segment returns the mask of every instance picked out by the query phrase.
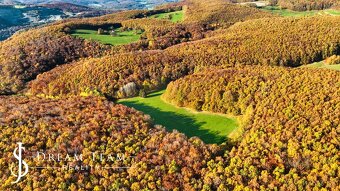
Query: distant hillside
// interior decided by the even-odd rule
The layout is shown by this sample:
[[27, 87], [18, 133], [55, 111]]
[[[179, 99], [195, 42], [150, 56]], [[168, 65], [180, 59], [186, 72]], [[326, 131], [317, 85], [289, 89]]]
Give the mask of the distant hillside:
[[59, 9], [53, 9], [44, 7], [30, 6], [25, 7], [25, 6], [0, 5], [0, 40], [3, 40], [9, 37], [14, 33], [19, 30], [35, 26], [40, 25], [54, 21], [60, 20], [69, 16]]
[[85, 6], [79, 5], [77, 5], [70, 3], [57, 2], [55, 3], [42, 4], [41, 6], [53, 9], [60, 9], [66, 12], [78, 13], [81, 12], [89, 11], [93, 11], [93, 9]]
[[124, 1], [102, 0], [87, 0], [83, 1], [77, 0], [56, 0], [58, 1], [50, 0], [0, 0], [0, 41], [6, 39], [12, 35], [17, 31], [31, 27], [70, 17], [90, 17], [99, 16], [115, 12], [119, 10], [146, 9], [151, 9], [159, 5], [170, 2], [176, 2], [179, 0], [130, 0]]
[[9, 5], [20, 4], [20, 2], [12, 0], [0, 0], [0, 5]]
[[0, 3], [3, 2], [7, 2], [7, 4], [15, 2], [14, 3], [14, 4], [18, 2], [25, 4], [48, 4], [57, 2], [66, 3], [70, 3], [85, 6], [89, 6], [89, 7], [105, 9], [106, 8], [119, 10], [117, 9], [145, 9], [152, 8], [157, 5], [160, 5], [166, 3], [172, 2], [176, 2], [179, 0], [128, 0], [124, 1], [108, 0], [56, 0], [58, 1], [50, 0], [20, 0], [14, 1], [2, 0], [4, 1], [0, 1]]
[[253, 2], [259, 4], [265, 4], [267, 3], [272, 6], [279, 6], [284, 9], [288, 9], [296, 11], [302, 11], [321, 10], [330, 8], [334, 8], [340, 6], [340, 1], [338, 0], [271, 0], [267, 1], [247, 0], [231, 0], [231, 2], [236, 3], [246, 3]]
[[117, 10], [106, 10], [93, 8], [81, 5], [74, 4], [70, 3], [56, 2], [51, 2], [53, 3], [44, 4], [40, 4], [37, 6], [42, 7], [43, 7], [55, 10], [60, 10], [64, 12], [68, 17], [77, 17], [81, 18], [86, 17], [94, 17], [112, 13], [117, 12]]

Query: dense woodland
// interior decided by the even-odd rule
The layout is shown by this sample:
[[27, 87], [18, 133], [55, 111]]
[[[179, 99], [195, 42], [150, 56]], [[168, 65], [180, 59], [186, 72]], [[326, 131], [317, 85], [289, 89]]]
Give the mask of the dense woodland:
[[[335, 16], [320, 15], [311, 17], [285, 18], [254, 8], [239, 5], [223, 0], [187, 0], [176, 3], [160, 6], [153, 10], [130, 10], [93, 18], [69, 19], [17, 33], [9, 39], [0, 43], [0, 157], [0, 190], [191, 190], [220, 190], [340, 190], [339, 183], [340, 80], [339, 72], [326, 69], [313, 69], [301, 66], [322, 61], [326, 64], [335, 65], [340, 64], [340, 20]], [[239, 136], [220, 145], [206, 144], [198, 138], [189, 138], [177, 131], [169, 132], [165, 128], [155, 124], [149, 116], [133, 109], [113, 102], [117, 99], [147, 94], [168, 87], [161, 99], [174, 105], [191, 109], [234, 116], [240, 119], [241, 127]], [[86, 160], [79, 165], [126, 166], [130, 169], [113, 169], [89, 170], [85, 172], [61, 171], [54, 169], [34, 169], [18, 184], [10, 184], [16, 178], [12, 176], [8, 167], [16, 162], [13, 152], [17, 142], [23, 142], [32, 155], [36, 151], [81, 153], [85, 156], [98, 149], [104, 153], [123, 153], [128, 156], [126, 161], [102, 162]], [[126, 45], [112, 46], [72, 36], [72, 31], [78, 29], [111, 28], [126, 30], [139, 30], [143, 32], [139, 41]], [[281, 0], [271, 2], [295, 10], [323, 9], [336, 5], [337, 1], [306, 1]], [[183, 10], [184, 20], [177, 23], [164, 19], [149, 18], [153, 15]], [[33, 160], [28, 165], [35, 166], [61, 164], [47, 161], [43, 164]]]
[[54, 3], [46, 4], [42, 4], [41, 6], [53, 9], [60, 9], [64, 11], [74, 13], [78, 13], [90, 11], [94, 11], [93, 9], [85, 6], [77, 5], [69, 3], [56, 2]]
[[[56, 68], [53, 71], [42, 74], [37, 79], [30, 83], [31, 93], [36, 94], [42, 94], [56, 96], [71, 94], [76, 95], [83, 93], [99, 93], [111, 97], [122, 98], [127, 96], [126, 92], [120, 90], [129, 83], [135, 83], [139, 88], [148, 91], [154, 90], [165, 84], [167, 80], [174, 80], [184, 75], [186, 71], [186, 67], [175, 63], [180, 61], [174, 57], [173, 59], [164, 57], [162, 52], [158, 51], [150, 51], [146, 53], [132, 53], [120, 54], [113, 58], [109, 56], [100, 58], [88, 59], [75, 63]], [[136, 90], [131, 90], [137, 94]]]
[[340, 22], [336, 18], [330, 17], [297, 18], [275, 18], [275, 22], [270, 18], [244, 22], [236, 24], [229, 28], [215, 31], [213, 36], [205, 39], [173, 46], [164, 50], [123, 53], [106, 56], [99, 58], [85, 59], [67, 66], [62, 66], [41, 75], [29, 85], [31, 93], [58, 96], [66, 94], [78, 95], [83, 92], [94, 91], [115, 98], [127, 97], [126, 93], [119, 90], [129, 83], [136, 83], [137, 90], [131, 90], [136, 93], [127, 95], [132, 96], [137, 95], [140, 90], [148, 92], [158, 89], [171, 81], [211, 66], [228, 67], [239, 65], [263, 65], [296, 67], [325, 59], [339, 53], [340, 31]]
[[287, 8], [292, 10], [299, 11], [318, 10], [325, 9], [338, 6], [340, 5], [338, 0], [273, 0], [271, 1], [275, 6], [275, 4], [279, 5], [283, 8]]
[[[136, 191], [146, 188], [153, 190], [157, 188], [169, 189], [176, 188], [203, 188], [201, 169], [207, 167], [207, 162], [220, 152], [218, 146], [206, 145], [197, 138], [189, 139], [182, 134], [176, 132], [168, 133], [161, 127], [153, 127], [150, 117], [139, 112], [121, 105], [116, 105], [102, 98], [94, 97], [75, 97], [64, 99], [46, 99], [34, 97], [0, 97], [0, 141], [1, 166], [0, 177], [2, 181], [1, 190], [89, 190], [132, 190]], [[15, 163], [12, 153], [6, 151], [15, 149], [17, 141], [23, 141], [29, 151], [24, 154], [33, 156], [38, 151], [57, 155], [59, 153], [63, 154], [67, 153], [71, 156], [76, 153], [83, 155], [83, 162], [73, 161], [71, 165], [110, 167], [120, 166], [132, 167], [129, 169], [91, 169], [80, 171], [66, 171], [55, 169], [34, 169], [30, 169], [32, 176], [27, 176], [26, 180], [18, 184], [13, 185], [14, 178], [9, 170], [9, 166]], [[118, 154], [124, 154], [126, 159], [112, 161], [105, 157], [103, 161], [97, 160], [92, 160], [92, 152], [101, 152], [106, 156], [110, 154], [114, 157]], [[61, 163], [56, 161], [39, 161], [35, 159], [27, 163], [32, 167], [43, 165], [61, 167]], [[187, 157], [189, 152], [191, 156]]]
[[[226, 168], [222, 168], [220, 172], [211, 172], [210, 184], [217, 187], [224, 184], [232, 187], [236, 190], [268, 188], [272, 189], [278, 187], [282, 190], [308, 190], [325, 188], [329, 190], [339, 190], [339, 141], [338, 136], [340, 124], [340, 89], [339, 84], [340, 76], [337, 71], [327, 71], [320, 69], [290, 69], [274, 67], [251, 67], [247, 66], [222, 70], [217, 69], [188, 76], [175, 82], [170, 83], [163, 98], [179, 106], [189, 107], [194, 109], [222, 113], [230, 113], [244, 116], [244, 134], [238, 145], [232, 149], [229, 155], [230, 159]], [[218, 184], [214, 181], [213, 177], [220, 177]], [[215, 162], [216, 167], [222, 164]]]
[[336, 17], [308, 17], [304, 18], [269, 18], [253, 20], [235, 24], [226, 30], [222, 30], [213, 37], [194, 42], [171, 47], [167, 51], [172, 55], [183, 56], [184, 61], [205, 64], [214, 64], [219, 65], [223, 64], [236, 65], [240, 64], [255, 65], [273, 65], [294, 67], [311, 63], [315, 61], [319, 61], [335, 54], [339, 54], [340, 28], [338, 27], [340, 23]]
[[256, 9], [252, 8], [235, 5], [231, 4], [226, 1], [216, 0], [197, 1], [193, 0], [186, 0], [187, 4], [183, 9], [186, 14], [186, 22], [191, 22], [198, 23], [202, 25], [206, 25], [217, 28], [222, 27], [228, 27], [237, 22], [259, 18], [268, 17], [272, 17], [272, 15], [266, 13]]
[[48, 28], [31, 30], [15, 36], [5, 42], [1, 42], [0, 51], [0, 94], [12, 94], [22, 90], [27, 82], [35, 79], [37, 75], [50, 70], [59, 65], [74, 61], [83, 57], [95, 57], [103, 54], [110, 48], [95, 42], [86, 41], [82, 39], [75, 39], [71, 36], [65, 35], [56, 29], [57, 28]]
[[[101, 56], [107, 54], [111, 55], [121, 52], [128, 52], [142, 50], [164, 49], [171, 46], [185, 42], [192, 41], [204, 38], [206, 33], [222, 26], [229, 26], [239, 21], [272, 16], [270, 14], [252, 8], [248, 8], [229, 4], [220, 0], [216, 6], [214, 1], [208, 2], [214, 9], [213, 13], [206, 11], [210, 19], [215, 21], [210, 25], [206, 24], [205, 18], [199, 20], [200, 16], [194, 14], [198, 11], [183, 10], [187, 12], [188, 17], [184, 23], [175, 24], [165, 20], [159, 20], [147, 18], [148, 16], [160, 12], [178, 10], [178, 7], [172, 7], [157, 11], [145, 11], [141, 10], [125, 11], [114, 14], [94, 18], [74, 19], [68, 19], [49, 26], [28, 31], [17, 34], [8, 40], [1, 42], [0, 59], [0, 94], [12, 94], [17, 93], [26, 88], [27, 82], [33, 80], [37, 75], [50, 70], [57, 66], [77, 60], [81, 58]], [[76, 28], [90, 28], [109, 27], [111, 26], [120, 26], [127, 28], [140, 29], [144, 31], [143, 38], [139, 42], [117, 47], [107, 47], [94, 42], [89, 42], [82, 39], [78, 39], [69, 35], [72, 30]], [[198, 3], [193, 4], [188, 0], [186, 8], [201, 9], [206, 8], [206, 4]], [[230, 15], [225, 16], [225, 10], [229, 10]]]

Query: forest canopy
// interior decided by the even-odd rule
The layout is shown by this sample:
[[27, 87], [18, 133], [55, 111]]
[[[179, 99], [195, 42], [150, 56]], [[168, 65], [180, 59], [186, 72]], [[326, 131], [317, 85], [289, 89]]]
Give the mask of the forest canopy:
[[[205, 37], [205, 34], [216, 29], [224, 26], [228, 27], [236, 22], [253, 19], [273, 16], [270, 14], [256, 9], [230, 4], [220, 0], [207, 2], [199, 1], [186, 1], [183, 5], [155, 10], [137, 10], [125, 11], [93, 18], [73, 19], [68, 19], [53, 23], [47, 26], [20, 32], [9, 39], [1, 43], [0, 54], [0, 94], [14, 94], [22, 91], [27, 87], [27, 83], [35, 78], [39, 75], [54, 68], [59, 65], [63, 65], [84, 58], [100, 57], [104, 55], [145, 50], [165, 49], [171, 46], [182, 43], [201, 39]], [[109, 47], [94, 41], [78, 38], [71, 36], [73, 30], [80, 29], [87, 29], [96, 30], [110, 27], [144, 31], [140, 41], [126, 45], [115, 47]], [[148, 17], [155, 14], [172, 11], [183, 9], [185, 21], [184, 23], [174, 23], [170, 21], [151, 18]], [[196, 15], [198, 10], [202, 10], [206, 16], [200, 20], [200, 15]], [[231, 15], [224, 15], [226, 10]], [[208, 4], [212, 6], [205, 6]]]
[[206, 111], [222, 113], [231, 113], [235, 115], [243, 115], [244, 133], [240, 143], [230, 151], [230, 162], [221, 173], [213, 173], [212, 177], [222, 175], [221, 181], [225, 184], [241, 190], [248, 188], [257, 190], [261, 188], [279, 188], [283, 190], [304, 190], [325, 188], [331, 190], [338, 187], [338, 161], [339, 141], [338, 137], [340, 121], [340, 88], [339, 83], [340, 79], [339, 72], [321, 69], [291, 69], [272, 67], [247, 66], [227, 69], [214, 69], [188, 76], [174, 82], [170, 83], [163, 98], [176, 105]]
[[[82, 190], [115, 190], [120, 189], [137, 191], [141, 188], [155, 189], [192, 188], [202, 188], [202, 168], [207, 168], [207, 162], [215, 156], [220, 149], [216, 146], [205, 145], [201, 140], [194, 138], [190, 139], [177, 132], [168, 133], [161, 127], [153, 127], [150, 117], [130, 108], [107, 101], [103, 98], [93, 97], [72, 97], [64, 99], [49, 99], [34, 97], [8, 96], [0, 98], [0, 152], [1, 156], [0, 161], [1, 166], [0, 177], [3, 181], [0, 186], [0, 190], [18, 190], [29, 189], [40, 190], [57, 189]], [[83, 155], [83, 161], [69, 162], [72, 166], [94, 167], [84, 170], [65, 170], [54, 168], [41, 169], [37, 168], [30, 169], [30, 175], [23, 181], [17, 184], [11, 184], [16, 178], [11, 175], [9, 166], [15, 163], [12, 153], [6, 151], [15, 149], [17, 140], [24, 142], [27, 149], [25, 156], [33, 156], [37, 151], [55, 155], [60, 154], [65, 157], [66, 153], [72, 156], [76, 153]], [[25, 158], [30, 167], [44, 166], [61, 167], [64, 163], [56, 161], [32, 159]], [[97, 157], [101, 154], [115, 156], [119, 154], [124, 155], [124, 160], [111, 160], [105, 156], [103, 160], [92, 160], [93, 152], [97, 152]], [[118, 169], [102, 168], [98, 169], [94, 166], [105, 167], [130, 167]]]
[[[151, 10], [129, 10], [92, 18], [72, 18], [18, 32], [10, 38], [0, 43], [0, 186], [0, 190], [133, 190], [216, 191], [239, 190], [339, 190], [340, 75], [339, 71], [327, 69], [340, 67], [340, 20], [335, 14], [300, 17], [282, 17], [259, 9], [237, 4], [233, 1], [219, 0], [185, 0], [180, 2], [163, 5]], [[144, 113], [118, 103], [124, 103], [124, 98], [140, 96], [140, 100], [157, 95], [161, 103], [193, 113], [201, 112], [237, 120], [235, 131], [220, 144], [208, 144], [196, 137], [189, 138], [175, 129], [180, 118], [176, 117], [168, 120], [176, 125], [171, 130], [156, 124], [150, 116], [150, 105], [143, 103]], [[105, 154], [124, 154], [125, 160], [86, 160], [67, 163], [71, 165], [96, 166], [100, 169], [70, 170], [59, 170], [66, 162], [38, 161], [31, 157], [35, 152], [82, 154], [87, 157], [96, 151]], [[116, 36], [117, 32], [139, 31], [138, 40], [114, 46], [71, 35], [79, 29], [92, 30], [97, 35]], [[337, 5], [337, 1], [277, 0], [270, 3], [295, 10], [326, 9]], [[24, 159], [32, 169], [18, 184], [11, 184], [16, 178], [10, 170], [18, 163], [13, 154], [18, 142], [22, 142], [26, 149]], [[155, 15], [165, 15], [181, 11], [181, 21], [173, 22], [169, 19], [158, 19]], [[184, 126], [189, 121], [196, 127], [205, 123], [193, 120], [182, 120]], [[159, 108], [156, 114], [171, 116]], [[188, 125], [186, 129], [194, 131], [198, 129]], [[305, 66], [323, 66], [317, 69]], [[177, 111], [171, 111], [175, 115], [182, 115]], [[208, 133], [217, 132], [211, 128]]]
[[[84, 59], [66, 66], [61, 66], [41, 75], [35, 80], [30, 83], [30, 93], [56, 96], [65, 95], [78, 95], [85, 91], [95, 91], [113, 98], [121, 98], [137, 95], [140, 90], [148, 92], [156, 90], [172, 81], [205, 68], [214, 67], [229, 67], [237, 65], [247, 65], [282, 66], [295, 67], [323, 60], [339, 52], [340, 32], [340, 22], [334, 17], [311, 17], [309, 18], [270, 18], [254, 20], [238, 23], [228, 29], [216, 31], [214, 35], [205, 39], [173, 46], [163, 50], [157, 50], [114, 54], [92, 59]], [[122, 92], [123, 86], [133, 82], [136, 86], [131, 95]]]

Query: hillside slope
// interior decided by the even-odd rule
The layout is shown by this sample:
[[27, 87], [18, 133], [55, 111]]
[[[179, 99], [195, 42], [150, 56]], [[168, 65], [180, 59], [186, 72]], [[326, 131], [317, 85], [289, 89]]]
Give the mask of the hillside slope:
[[[175, 132], [169, 133], [160, 127], [153, 127], [150, 117], [139, 112], [121, 105], [117, 105], [102, 98], [94, 97], [73, 97], [62, 99], [47, 99], [34, 97], [2, 96], [0, 100], [0, 142], [1, 166], [0, 177], [3, 182], [0, 186], [1, 190], [39, 189], [44, 190], [52, 189], [89, 190], [107, 190], [125, 189], [138, 191], [142, 187], [165, 189], [191, 187], [195, 186], [191, 181], [198, 181], [202, 176], [201, 168], [205, 168], [209, 160], [215, 155], [218, 150], [216, 146], [208, 146], [196, 138], [188, 139], [182, 134]], [[17, 184], [11, 184], [16, 178], [12, 176], [9, 167], [15, 163], [12, 153], [7, 151], [12, 150], [17, 146], [15, 141], [21, 141], [26, 145], [25, 160], [30, 165], [29, 175], [21, 182]], [[60, 154], [64, 162], [38, 159], [36, 155], [37, 151], [56, 156]], [[75, 154], [82, 154], [83, 161], [74, 161]], [[69, 170], [64, 170], [62, 165], [68, 165]], [[36, 168], [40, 166], [53, 167], [44, 169]], [[82, 170], [76, 170], [75, 165], [81, 166]], [[71, 156], [70, 160], [65, 160], [66, 154]], [[123, 160], [117, 160], [118, 156], [123, 157]], [[191, 152], [190, 158], [186, 155]], [[96, 157], [92, 159], [94, 152]], [[155, 176], [151, 180], [150, 176]], [[32, 160], [29, 156], [33, 156]]]
[[[229, 26], [237, 22], [245, 20], [267, 17], [271, 17], [271, 14], [260, 11], [256, 9], [229, 4], [224, 2], [222, 8], [219, 4], [214, 6], [218, 13], [212, 12], [200, 3], [200, 6], [190, 4], [190, 2], [185, 2], [184, 7], [173, 7], [165, 9], [153, 10], [149, 11], [145, 10], [137, 10], [125, 11], [93, 18], [75, 19], [64, 20], [50, 25], [18, 33], [11, 38], [1, 43], [0, 54], [0, 94], [14, 94], [19, 92], [26, 88], [28, 82], [36, 78], [38, 75], [48, 71], [59, 65], [67, 64], [80, 59], [80, 58], [97, 57], [113, 54], [145, 50], [165, 49], [171, 46], [185, 42], [193, 41], [205, 38], [206, 33], [225, 25]], [[134, 29], [143, 32], [139, 41], [126, 45], [115, 47], [110, 47], [100, 44], [95, 41], [72, 37], [72, 31], [79, 29], [86, 29], [97, 30], [101, 28], [106, 29], [112, 27], [118, 30], [127, 30]], [[207, 18], [198, 22], [190, 22], [190, 18], [194, 18], [195, 16], [193, 11], [185, 13], [185, 20], [189, 18], [188, 22], [178, 23], [174, 23], [168, 20], [149, 18], [149, 16], [159, 13], [181, 9], [185, 7], [195, 10], [206, 9]], [[221, 24], [208, 26], [203, 22], [209, 22], [213, 23], [217, 19]], [[221, 17], [225, 7], [231, 15]], [[207, 3], [214, 5], [213, 1]]]
[[[153, 10], [137, 10], [123, 11], [94, 18], [68, 19], [44, 26], [20, 32], [0, 44], [0, 190], [108, 190], [215, 191], [286, 190], [290, 191], [311, 190], [340, 190], [339, 146], [340, 120], [340, 76], [338, 71], [326, 68], [338, 68], [340, 57], [340, 21], [337, 16], [323, 15], [307, 17], [281, 17], [254, 8], [237, 5], [224, 0], [185, 0], [181, 2], [159, 6]], [[109, 45], [102, 44], [122, 38], [127, 38], [126, 33], [137, 37], [120, 45], [113, 43]], [[320, 66], [328, 64], [325, 68], [310, 68], [304, 66]], [[199, 120], [198, 112], [205, 112]], [[102, 43], [95, 40], [106, 38]], [[168, 126], [162, 128], [158, 123]], [[89, 35], [82, 34], [89, 31]]]
[[[158, 89], [169, 82], [208, 67], [229, 67], [237, 65], [264, 65], [287, 66], [291, 67], [309, 64], [339, 53], [340, 33], [340, 21], [333, 17], [296, 18], [268, 18], [238, 23], [226, 30], [221, 30], [211, 37], [205, 39], [173, 46], [165, 50], [124, 53], [95, 59], [85, 59], [71, 65], [57, 68], [41, 75], [30, 84], [30, 92], [34, 94], [43, 94], [55, 96], [72, 94], [77, 95], [87, 90], [96, 91], [107, 96], [117, 98], [136, 96], [140, 90], [147, 92]], [[137, 86], [129, 93], [124, 92], [123, 87], [131, 82]]]
[[[219, 172], [212, 172], [211, 178], [220, 176], [221, 184], [232, 186], [232, 188], [242, 190], [248, 188], [257, 190], [261, 188], [279, 188], [283, 190], [299, 190], [320, 189], [335, 190], [339, 189], [338, 170], [339, 157], [338, 152], [339, 141], [338, 137], [340, 124], [340, 88], [339, 83], [340, 79], [339, 72], [330, 70], [316, 69], [290, 69], [275, 67], [251, 67], [247, 66], [220, 70], [211, 70], [191, 75], [177, 81], [170, 83], [163, 97], [168, 101], [177, 105], [205, 111], [224, 113], [232, 113], [236, 115], [244, 115], [244, 133], [239, 144], [231, 150], [228, 166]], [[218, 188], [219, 184], [211, 183]]]

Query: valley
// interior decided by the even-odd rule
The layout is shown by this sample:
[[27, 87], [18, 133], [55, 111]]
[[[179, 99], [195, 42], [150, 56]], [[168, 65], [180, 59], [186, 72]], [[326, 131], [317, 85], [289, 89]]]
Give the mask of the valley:
[[32, 27], [50, 22], [57, 21], [67, 17], [67, 15], [60, 10], [56, 9], [52, 9], [41, 7], [37, 7], [3, 6], [0, 5], [0, 40], [4, 40], [10, 36], [18, 30], [24, 29], [30, 26]]

